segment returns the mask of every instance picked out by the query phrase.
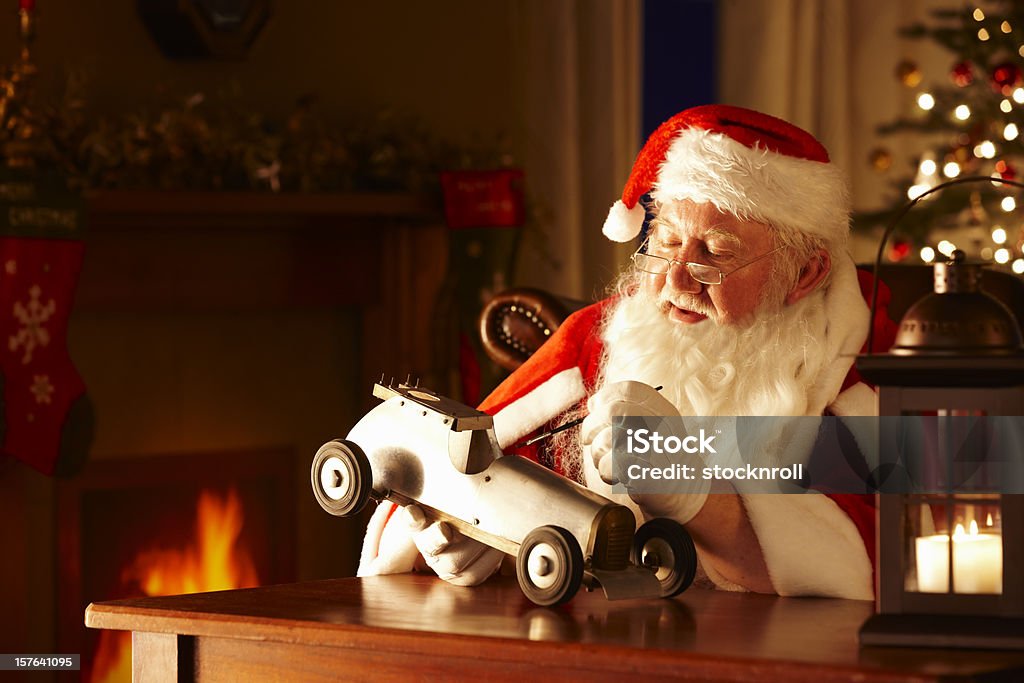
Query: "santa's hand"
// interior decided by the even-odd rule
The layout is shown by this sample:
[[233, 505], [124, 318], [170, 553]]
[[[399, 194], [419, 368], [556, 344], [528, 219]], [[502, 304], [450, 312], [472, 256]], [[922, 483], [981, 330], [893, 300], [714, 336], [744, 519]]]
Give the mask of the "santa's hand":
[[613, 434], [612, 421], [618, 417], [654, 417], [679, 416], [678, 409], [653, 387], [642, 382], [622, 381], [605, 386], [588, 399], [588, 414], [581, 424], [581, 437], [585, 458], [589, 458], [605, 482], [611, 484], [617, 483], [618, 479], [613, 470], [612, 449]]
[[427, 564], [439, 577], [453, 584], [463, 586], [473, 586], [481, 583], [498, 570], [504, 556], [503, 552], [463, 535], [445, 522], [429, 522], [421, 508], [415, 505], [409, 505], [404, 508], [407, 523], [414, 532], [413, 540]]

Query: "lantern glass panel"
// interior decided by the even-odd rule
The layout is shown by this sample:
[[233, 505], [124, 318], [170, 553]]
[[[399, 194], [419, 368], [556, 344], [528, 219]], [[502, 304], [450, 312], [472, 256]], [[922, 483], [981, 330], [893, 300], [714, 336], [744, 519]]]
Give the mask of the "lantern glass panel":
[[985, 493], [999, 490], [1000, 450], [993, 447], [993, 423], [984, 409], [952, 408], [922, 411], [902, 411], [902, 416], [914, 418], [907, 429], [913, 433], [913, 446], [907, 453], [909, 459], [905, 464], [909, 467], [911, 479], [924, 490], [937, 491]]
[[909, 592], [973, 594], [1001, 594], [1003, 571], [1002, 536], [999, 495], [995, 494], [909, 496], [907, 501], [904, 518], [905, 524], [905, 590]]

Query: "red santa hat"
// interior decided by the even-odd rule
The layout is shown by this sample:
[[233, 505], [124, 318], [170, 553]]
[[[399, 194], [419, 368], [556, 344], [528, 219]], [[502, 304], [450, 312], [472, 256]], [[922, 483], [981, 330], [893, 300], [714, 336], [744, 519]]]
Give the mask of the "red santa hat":
[[819, 237], [834, 245], [844, 244], [848, 233], [850, 202], [844, 175], [830, 160], [825, 147], [809, 133], [781, 119], [743, 108], [723, 105], [704, 105], [686, 110], [665, 121], [647, 141], [637, 157], [620, 200], [613, 205], [602, 230], [611, 241], [626, 242], [638, 236], [646, 214], [640, 198], [649, 192], [657, 203], [687, 199], [697, 202], [710, 202], [720, 210], [746, 220], [753, 220]]

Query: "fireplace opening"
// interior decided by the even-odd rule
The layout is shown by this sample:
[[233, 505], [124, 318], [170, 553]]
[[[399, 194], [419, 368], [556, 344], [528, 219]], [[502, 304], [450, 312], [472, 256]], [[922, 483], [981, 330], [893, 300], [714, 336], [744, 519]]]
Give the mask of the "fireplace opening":
[[291, 450], [244, 452], [191, 454], [96, 461], [58, 495], [60, 550], [62, 557], [59, 585], [60, 608], [66, 612], [59, 620], [58, 640], [63, 650], [82, 653], [82, 681], [131, 681], [131, 633], [84, 629], [81, 616], [87, 603], [122, 598], [189, 593], [251, 587], [294, 580], [292, 512]]

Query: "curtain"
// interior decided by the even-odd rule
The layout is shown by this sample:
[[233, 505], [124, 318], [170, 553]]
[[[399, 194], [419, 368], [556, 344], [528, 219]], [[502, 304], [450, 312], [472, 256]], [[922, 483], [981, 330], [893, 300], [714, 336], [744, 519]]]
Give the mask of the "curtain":
[[633, 248], [608, 242], [600, 230], [611, 204], [619, 197], [639, 146], [640, 108], [640, 0], [524, 0], [514, 5], [517, 44], [521, 46], [518, 87], [522, 130], [517, 131], [524, 150], [527, 194], [535, 215], [524, 233], [517, 270], [524, 275], [517, 282], [545, 288], [559, 295], [588, 300], [602, 296]]

